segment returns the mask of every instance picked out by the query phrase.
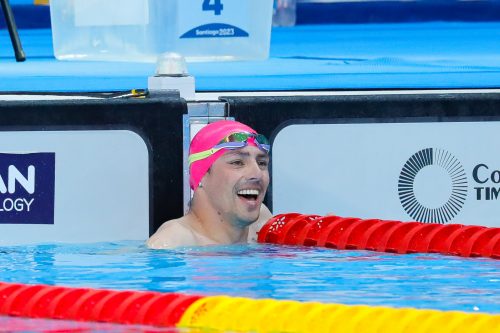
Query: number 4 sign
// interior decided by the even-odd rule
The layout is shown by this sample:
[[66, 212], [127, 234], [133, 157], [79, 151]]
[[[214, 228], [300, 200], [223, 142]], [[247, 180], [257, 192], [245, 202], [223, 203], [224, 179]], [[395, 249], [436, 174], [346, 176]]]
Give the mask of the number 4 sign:
[[214, 14], [217, 15], [221, 15], [221, 13], [224, 8], [222, 3], [221, 0], [205, 0], [203, 1], [202, 10], [205, 11], [214, 11]]
[[[272, 0], [178, 0], [178, 25], [179, 39], [186, 45], [185, 41], [191, 39], [247, 38], [250, 36], [249, 30], [252, 22], [256, 20], [250, 20], [250, 8], [259, 9], [261, 5], [257, 6], [256, 1], [271, 3]], [[200, 45], [198, 44], [192, 48], [199, 50]], [[214, 48], [218, 49], [218, 45]]]

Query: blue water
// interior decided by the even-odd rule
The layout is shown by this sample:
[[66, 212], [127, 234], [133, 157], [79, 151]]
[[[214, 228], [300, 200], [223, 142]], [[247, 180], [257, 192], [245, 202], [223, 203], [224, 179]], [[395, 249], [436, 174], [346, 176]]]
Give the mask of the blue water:
[[187, 248], [175, 250], [149, 250], [140, 242], [122, 242], [79, 245], [51, 245], [0, 247], [0, 281], [98, 288], [144, 290], [209, 295], [218, 295], [222, 294], [255, 298], [269, 298], [332, 303], [357, 304], [495, 313], [500, 313], [500, 261], [486, 258], [464, 258], [431, 254], [400, 255], [365, 251], [338, 251], [329, 249], [267, 245], [244, 245], [217, 247]]

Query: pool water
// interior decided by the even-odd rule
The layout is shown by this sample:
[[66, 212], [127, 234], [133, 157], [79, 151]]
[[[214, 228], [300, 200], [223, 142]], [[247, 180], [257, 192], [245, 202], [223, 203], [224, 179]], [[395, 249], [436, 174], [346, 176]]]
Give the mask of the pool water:
[[228, 295], [255, 298], [269, 298], [330, 303], [359, 304], [378, 306], [406, 307], [473, 312], [500, 313], [500, 261], [486, 258], [464, 258], [431, 254], [402, 255], [364, 251], [340, 251], [321, 248], [276, 246], [262, 244], [156, 250], [147, 249], [142, 242], [129, 242], [70, 245], [53, 244], [30, 246], [0, 247], [0, 281], [33, 284], [42, 284], [113, 289], [118, 290], [143, 290], [208, 295]]

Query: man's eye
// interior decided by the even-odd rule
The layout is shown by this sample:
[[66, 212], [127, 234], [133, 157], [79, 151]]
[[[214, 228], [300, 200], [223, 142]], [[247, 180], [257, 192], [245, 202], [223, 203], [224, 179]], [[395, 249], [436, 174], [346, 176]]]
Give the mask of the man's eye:
[[235, 161], [230, 161], [231, 166], [232, 165], [241, 166], [244, 164], [242, 160], [233, 160]]
[[262, 167], [266, 168], [268, 165], [269, 164], [268, 161], [264, 160], [260, 161], [258, 161], [258, 165], [261, 167]]

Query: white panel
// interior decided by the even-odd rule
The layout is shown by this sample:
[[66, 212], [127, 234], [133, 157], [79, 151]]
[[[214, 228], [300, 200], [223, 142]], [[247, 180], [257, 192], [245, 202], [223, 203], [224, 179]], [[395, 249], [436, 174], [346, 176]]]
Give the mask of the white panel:
[[75, 26], [79, 27], [86, 26], [106, 26], [129, 25], [147, 25], [149, 22], [149, 0], [74, 0], [74, 8]]
[[[324, 214], [331, 213], [344, 216], [401, 220], [433, 220], [444, 223], [458, 223], [500, 227], [500, 194], [500, 160], [498, 134], [500, 130], [500, 122], [437, 122], [433, 123], [395, 123], [291, 125], [280, 131], [273, 144], [273, 213], [292, 212]], [[414, 154], [429, 147], [433, 157], [432, 164], [415, 168], [411, 181], [406, 184], [399, 182], [402, 169]], [[423, 206], [420, 214], [413, 209], [413, 216], [403, 208], [398, 186]], [[421, 212], [435, 212], [434, 217], [424, 216]], [[474, 177], [475, 167], [477, 171], [476, 179], [484, 183], [478, 183]], [[466, 182], [465, 186], [460, 180], [461, 173]], [[466, 195], [460, 195], [463, 184]]]
[[142, 240], [148, 238], [149, 228], [149, 153], [144, 140], [134, 132], [123, 130], [104, 130], [100, 131], [32, 131], [0, 132], [0, 153], [55, 152], [55, 213], [53, 225], [26, 225], [0, 224], [0, 245], [29, 243], [78, 242], [90, 242], [128, 240]]

